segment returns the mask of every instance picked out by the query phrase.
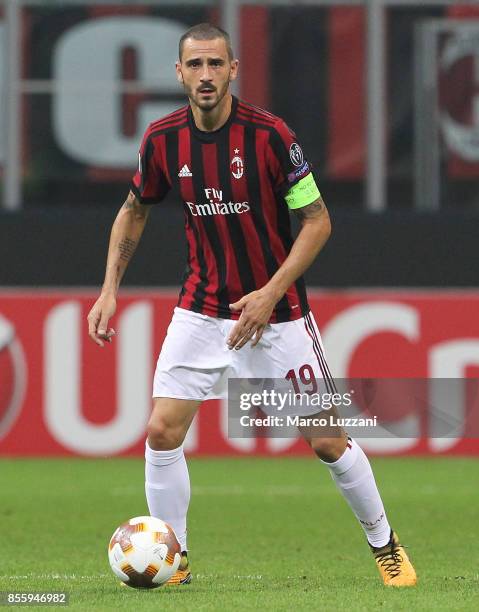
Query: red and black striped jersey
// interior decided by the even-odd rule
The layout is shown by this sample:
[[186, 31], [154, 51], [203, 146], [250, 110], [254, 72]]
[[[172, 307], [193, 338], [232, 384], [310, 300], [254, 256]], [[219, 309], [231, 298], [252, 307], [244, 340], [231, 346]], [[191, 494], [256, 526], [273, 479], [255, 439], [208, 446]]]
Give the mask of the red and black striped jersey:
[[[142, 204], [160, 203], [170, 191], [183, 202], [188, 250], [188, 259], [178, 303], [179, 307], [221, 318], [238, 318], [238, 314], [231, 311], [229, 306], [248, 293], [264, 286], [285, 260], [293, 244], [288, 207], [285, 200], [286, 192], [312, 171], [295, 136], [282, 119], [233, 97], [231, 114], [227, 122], [218, 130], [205, 133], [196, 127], [190, 107], [186, 106], [148, 126], [141, 145], [138, 169], [133, 179], [132, 190]], [[304, 281], [301, 276], [288, 290], [274, 310], [271, 322], [282, 322], [303, 317], [309, 310]]]

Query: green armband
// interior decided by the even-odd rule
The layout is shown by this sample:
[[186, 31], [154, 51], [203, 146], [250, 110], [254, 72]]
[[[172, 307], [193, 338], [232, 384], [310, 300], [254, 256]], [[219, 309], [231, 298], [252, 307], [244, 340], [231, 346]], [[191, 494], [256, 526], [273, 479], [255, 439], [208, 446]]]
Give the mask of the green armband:
[[315, 182], [313, 175], [310, 173], [309, 175], [299, 181], [297, 184], [290, 188], [285, 197], [287, 204], [290, 209], [297, 209], [309, 205], [319, 198], [321, 195]]

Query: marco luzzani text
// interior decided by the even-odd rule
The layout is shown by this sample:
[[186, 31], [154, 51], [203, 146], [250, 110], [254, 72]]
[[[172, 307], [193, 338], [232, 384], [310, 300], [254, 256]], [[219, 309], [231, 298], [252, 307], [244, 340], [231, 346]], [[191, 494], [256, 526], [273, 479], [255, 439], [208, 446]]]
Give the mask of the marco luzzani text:
[[[282, 393], [273, 389], [252, 393], [241, 393], [239, 397], [240, 410], [247, 411], [257, 408], [264, 408], [267, 412], [276, 411], [280, 414], [270, 414], [261, 417], [244, 414], [240, 417], [240, 423], [242, 427], [329, 427], [333, 426], [348, 427], [377, 427], [377, 416], [372, 416], [368, 418], [358, 417], [341, 417], [333, 413], [327, 413], [334, 407], [350, 407], [352, 403], [352, 396], [354, 391], [342, 393], [315, 393], [309, 394], [290, 391]], [[289, 411], [303, 407], [317, 407], [319, 414], [312, 416], [302, 416], [298, 414], [282, 414], [283, 410]]]

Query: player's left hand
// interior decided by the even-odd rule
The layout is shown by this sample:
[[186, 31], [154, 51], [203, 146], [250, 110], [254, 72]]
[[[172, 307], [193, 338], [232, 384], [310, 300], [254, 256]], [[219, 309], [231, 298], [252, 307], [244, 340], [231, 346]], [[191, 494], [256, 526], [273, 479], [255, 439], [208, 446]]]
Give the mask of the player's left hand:
[[253, 339], [252, 346], [254, 346], [258, 343], [269, 320], [277, 300], [268, 292], [263, 289], [252, 292], [246, 295], [236, 302], [230, 305], [230, 309], [234, 312], [242, 311], [240, 317], [234, 326], [227, 341], [229, 349], [239, 350], [249, 341]]

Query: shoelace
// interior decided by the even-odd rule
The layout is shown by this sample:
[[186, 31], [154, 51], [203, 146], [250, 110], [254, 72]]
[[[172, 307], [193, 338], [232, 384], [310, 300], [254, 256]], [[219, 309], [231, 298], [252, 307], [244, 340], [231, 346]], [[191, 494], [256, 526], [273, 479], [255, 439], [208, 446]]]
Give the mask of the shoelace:
[[392, 578], [397, 577], [400, 573], [400, 566], [403, 561], [400, 551], [392, 545], [391, 550], [385, 552], [376, 554], [375, 556], [378, 562]]

